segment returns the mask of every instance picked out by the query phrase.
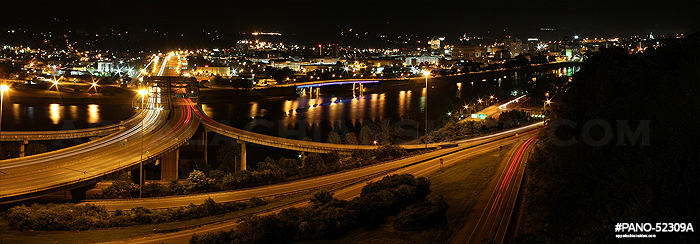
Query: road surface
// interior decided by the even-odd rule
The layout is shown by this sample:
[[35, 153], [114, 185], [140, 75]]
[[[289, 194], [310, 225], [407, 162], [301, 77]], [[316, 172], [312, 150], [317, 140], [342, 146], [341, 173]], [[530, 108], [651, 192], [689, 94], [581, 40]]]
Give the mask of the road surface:
[[514, 148], [510, 153], [511, 154], [505, 167], [499, 168], [500, 172], [497, 178], [493, 179], [485, 191], [488, 195], [482, 195], [477, 202], [466, 224], [454, 234], [450, 243], [481, 243], [485, 239], [494, 241], [502, 244], [510, 221], [521, 184], [527, 158], [526, 153], [529, 147], [533, 145], [537, 135], [526, 134], [522, 135], [524, 139], [518, 143], [518, 147]]
[[[439, 151], [446, 151], [446, 149], [433, 152], [427, 154], [434, 154], [427, 160], [422, 160], [418, 163], [385, 171], [372, 177], [367, 178], [339, 187], [334, 192], [334, 197], [343, 200], [349, 200], [359, 196], [362, 188], [370, 181], [376, 181], [387, 175], [396, 174], [412, 174], [415, 176], [426, 176], [438, 170], [442, 167], [448, 167], [456, 163], [461, 162], [466, 158], [473, 157], [497, 149], [501, 146], [508, 145], [516, 143], [521, 144], [528, 138], [536, 134], [538, 130], [531, 130], [522, 133], [517, 136], [511, 136], [498, 140], [474, 146], [462, 146], [452, 149], [447, 153]], [[110, 243], [187, 243], [194, 233], [200, 234], [232, 229], [239, 224], [240, 219], [230, 219], [232, 220], [202, 226], [173, 233], [158, 234], [132, 239], [115, 241]], [[291, 204], [284, 207], [299, 207], [308, 206], [308, 201], [304, 200], [303, 201]], [[275, 213], [282, 209], [277, 208], [271, 211], [261, 213], [260, 215]], [[441, 157], [443, 160], [443, 165], [438, 164]], [[419, 155], [413, 157], [423, 156], [427, 155]]]

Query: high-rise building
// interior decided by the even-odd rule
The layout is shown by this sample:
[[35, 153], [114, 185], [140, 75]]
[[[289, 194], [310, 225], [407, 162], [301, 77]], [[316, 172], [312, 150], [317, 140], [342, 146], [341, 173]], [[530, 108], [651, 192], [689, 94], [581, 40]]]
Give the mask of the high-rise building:
[[444, 41], [444, 37], [440, 37], [434, 36], [429, 42], [429, 44], [433, 50], [439, 50], [441, 47], [441, 41]]
[[539, 43], [539, 39], [536, 37], [531, 37], [527, 39], [527, 44], [526, 51], [524, 52], [531, 53], [532, 53], [536, 51]]

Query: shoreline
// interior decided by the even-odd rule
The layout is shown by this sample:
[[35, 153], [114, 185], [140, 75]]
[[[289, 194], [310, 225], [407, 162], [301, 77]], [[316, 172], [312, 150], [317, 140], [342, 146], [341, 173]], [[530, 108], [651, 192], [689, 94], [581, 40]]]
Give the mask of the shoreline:
[[[16, 83], [12, 85], [12, 89], [6, 96], [6, 102], [15, 103], [48, 104], [56, 103], [61, 104], [119, 104], [130, 105], [138, 97], [133, 87], [121, 88], [114, 85], [101, 85], [98, 92], [90, 92], [90, 84], [75, 84], [61, 85], [63, 91], [58, 92], [54, 89], [49, 90], [48, 87], [37, 85], [24, 85], [18, 80], [10, 81]], [[292, 99], [297, 97], [295, 85], [279, 86], [241, 90], [226, 88], [200, 88], [200, 103], [228, 103], [235, 102], [268, 101], [284, 99]], [[534, 66], [528, 66], [503, 70], [498, 70], [450, 76], [440, 76], [430, 77], [430, 80], [440, 85], [469, 81], [480, 81], [505, 75], [511, 75], [521, 72], [540, 72], [559, 68], [575, 66], [576, 63], [565, 62]], [[420, 82], [416, 83], [416, 79], [422, 81], [425, 77], [414, 77], [407, 79], [399, 79], [383, 80], [377, 85], [366, 87], [366, 93], [376, 93], [396, 89], [418, 87], [425, 86]], [[329, 87], [331, 91], [343, 90], [339, 87], [333, 88]]]

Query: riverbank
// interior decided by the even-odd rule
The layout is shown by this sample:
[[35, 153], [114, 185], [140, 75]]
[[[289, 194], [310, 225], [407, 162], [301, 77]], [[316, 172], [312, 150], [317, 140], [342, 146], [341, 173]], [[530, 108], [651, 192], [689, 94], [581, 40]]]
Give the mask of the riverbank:
[[[246, 101], [256, 101], [282, 99], [292, 99], [298, 96], [296, 92], [296, 87], [292, 84], [286, 84], [263, 87], [256, 87], [250, 90], [236, 89], [226, 87], [200, 88], [200, 103], [222, 103]], [[568, 62], [560, 62], [540, 65], [498, 70], [477, 72], [460, 75], [440, 76], [430, 76], [428, 82], [434, 85], [453, 85], [460, 82], [473, 82], [478, 84], [499, 78], [517, 76], [578, 65], [578, 63]], [[425, 77], [416, 77], [408, 79], [392, 79], [382, 80], [378, 83], [372, 84], [366, 84], [364, 87], [364, 93], [379, 93], [399, 89], [404, 89], [421, 88], [425, 86]], [[352, 89], [353, 85], [349, 84], [342, 85], [326, 86], [319, 90], [322, 96], [324, 94], [352, 93]]]
[[[6, 94], [6, 99], [13, 103], [23, 103], [46, 104], [56, 103], [63, 104], [131, 104], [136, 97], [136, 91], [133, 87], [127, 88], [121, 88], [115, 85], [100, 85], [94, 88], [91, 84], [77, 83], [61, 83], [58, 88], [45, 84], [30, 85], [21, 80], [3, 80], [7, 84], [11, 84], [11, 91]], [[287, 99], [292, 99], [299, 96], [294, 85], [286, 84], [243, 90], [226, 87], [200, 88], [199, 103], [222, 103]], [[544, 71], [576, 65], [578, 63], [563, 62], [498, 70], [477, 72], [460, 75], [440, 76], [429, 76], [429, 82], [435, 85], [453, 85], [459, 82], [485, 82], [491, 79]], [[365, 93], [379, 93], [391, 90], [416, 88], [425, 86], [424, 77], [415, 77], [408, 79], [399, 79], [381, 80], [379, 84], [365, 85]], [[321, 90], [321, 94], [329, 92], [335, 93], [340, 92], [351, 93], [351, 85], [328, 86]]]
[[118, 87], [115, 85], [102, 85], [95, 87], [89, 84], [62, 84], [58, 87], [40, 84], [25, 84], [20, 81], [11, 81], [10, 90], [5, 95], [6, 102], [15, 103], [48, 104], [58, 103], [59, 104], [131, 104], [136, 97], [136, 92], [132, 89], [126, 89]]

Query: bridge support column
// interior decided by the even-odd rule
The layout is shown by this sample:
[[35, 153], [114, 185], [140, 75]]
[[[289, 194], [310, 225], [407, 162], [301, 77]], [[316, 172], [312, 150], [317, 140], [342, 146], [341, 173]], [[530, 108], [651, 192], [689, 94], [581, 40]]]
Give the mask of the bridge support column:
[[179, 149], [168, 153], [163, 156], [161, 160], [161, 180], [165, 181], [168, 180], [178, 180], [178, 171], [179, 153]]
[[29, 141], [25, 140], [21, 142], [20, 141], [19, 153], [19, 157], [24, 157], [25, 155], [25, 145], [29, 143], [27, 142]]
[[239, 140], [238, 142], [241, 146], [241, 162], [240, 169], [243, 170], [247, 170], [246, 157], [246, 143], [245, 141], [241, 141]]
[[93, 183], [82, 187], [70, 190], [71, 200], [82, 200], [86, 199], [86, 192], [91, 189], [95, 188], [96, 184], [97, 183]]

